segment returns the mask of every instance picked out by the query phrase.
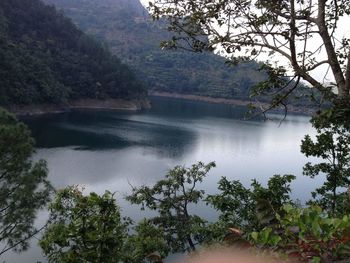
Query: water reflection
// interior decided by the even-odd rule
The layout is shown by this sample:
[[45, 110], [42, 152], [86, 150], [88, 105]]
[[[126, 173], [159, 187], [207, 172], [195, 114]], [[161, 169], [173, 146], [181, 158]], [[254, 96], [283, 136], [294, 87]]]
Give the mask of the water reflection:
[[[217, 165], [200, 187], [210, 194], [217, 192], [217, 183], [221, 176], [241, 181], [247, 187], [255, 177], [264, 184], [273, 174], [293, 174], [298, 177], [293, 186], [293, 197], [304, 201], [310, 198], [310, 192], [321, 183], [321, 178], [312, 179], [302, 176], [302, 167], [308, 161], [300, 152], [300, 142], [305, 134], [314, 134], [307, 117], [290, 115], [280, 126], [278, 120], [264, 122], [259, 120], [243, 121], [246, 109], [237, 107], [159, 98], [154, 98], [152, 110], [140, 113], [102, 112], [78, 112], [24, 119], [31, 129], [39, 147], [36, 158], [46, 159], [50, 170], [49, 177], [55, 187], [59, 188], [69, 185], [79, 184], [85, 186], [86, 190], [102, 193], [107, 189], [117, 193], [118, 200], [124, 215], [132, 217], [136, 222], [145, 216], [137, 206], [131, 206], [122, 197], [131, 190], [130, 185], [152, 184], [162, 178], [168, 170], [177, 165], [190, 165], [199, 161], [209, 162], [216, 161]], [[192, 210], [208, 219], [213, 219], [217, 216], [214, 211], [199, 205]], [[26, 254], [16, 257], [15, 262], [26, 262]], [[40, 260], [39, 248], [34, 248], [27, 255], [37, 253]]]
[[133, 120], [122, 113], [117, 118], [115, 113], [105, 112], [96, 113], [90, 112], [72, 112], [54, 116], [50, 115], [37, 118], [25, 118], [24, 120], [29, 126], [36, 140], [37, 148], [52, 148], [69, 147], [74, 146], [74, 150], [81, 150], [96, 151], [122, 149], [130, 147], [144, 147], [147, 152], [163, 157], [177, 158], [184, 154], [196, 141], [196, 135], [192, 130], [185, 127], [170, 126], [164, 124], [145, 120], [141, 121], [137, 119]]
[[[168, 118], [174, 118], [178, 117], [182, 118], [195, 118], [216, 117], [236, 119], [244, 119], [247, 115], [247, 108], [239, 106], [219, 104], [212, 104], [205, 102], [195, 101], [191, 101], [176, 99], [164, 98], [156, 97], [152, 99], [152, 113], [158, 116], [165, 116]], [[256, 120], [262, 118], [258, 117], [255, 117]]]
[[45, 158], [49, 163], [50, 175], [56, 186], [64, 186], [70, 184], [86, 184], [92, 189], [108, 189], [119, 191], [127, 180], [137, 184], [154, 182], [163, 176], [166, 171], [176, 165], [189, 165], [200, 160], [205, 162], [216, 161], [218, 166], [208, 180], [211, 187], [207, 187], [209, 191], [216, 191], [215, 184], [221, 176], [227, 176], [233, 179], [238, 179], [247, 184], [255, 177], [263, 181], [275, 173], [287, 173], [302, 174], [302, 167], [306, 160], [300, 152], [299, 145], [304, 135], [313, 132], [306, 117], [298, 116], [289, 116], [280, 127], [278, 121], [263, 122], [258, 120], [243, 121], [246, 112], [245, 108], [226, 105], [220, 105], [161, 98], [154, 98], [152, 110], [140, 113], [102, 112], [78, 112], [24, 119], [32, 130], [39, 148], [37, 157]]

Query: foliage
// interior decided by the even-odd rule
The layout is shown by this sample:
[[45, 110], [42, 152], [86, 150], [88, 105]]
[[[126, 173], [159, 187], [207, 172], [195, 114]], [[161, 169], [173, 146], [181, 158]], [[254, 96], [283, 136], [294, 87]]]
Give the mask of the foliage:
[[[170, 24], [169, 29], [175, 35], [162, 46], [166, 48], [182, 48], [189, 49], [195, 52], [222, 50], [234, 61], [245, 61], [258, 58], [262, 55], [267, 64], [281, 66], [297, 83], [302, 79], [324, 94], [331, 94], [333, 102], [340, 98], [349, 100], [350, 80], [347, 75], [350, 70], [349, 55], [350, 40], [340, 31], [338, 24], [341, 19], [350, 15], [348, 0], [337, 0], [329, 2], [325, 0], [307, 0], [303, 1], [291, 0], [268, 1], [262, 0], [253, 1], [249, 0], [242, 1], [234, 0], [210, 1], [182, 0], [156, 0], [149, 3], [149, 9], [155, 19], [166, 19]], [[272, 102], [272, 106], [284, 103], [284, 99], [298, 89], [298, 84], [291, 87], [283, 86], [275, 91]], [[313, 70], [326, 69], [328, 65], [336, 84], [326, 84], [313, 77]], [[323, 70], [325, 78], [329, 70]], [[315, 37], [319, 40], [316, 45]], [[338, 92], [331, 92], [333, 88]], [[324, 57], [319, 55], [325, 53]]]
[[32, 160], [34, 152], [34, 142], [31, 137], [30, 132], [24, 124], [18, 122], [16, 118], [8, 113], [4, 110], [0, 109], [0, 205], [0, 239], [2, 247], [0, 255], [11, 249], [19, 250], [24, 250], [28, 248], [28, 241], [32, 236], [38, 232], [33, 225], [37, 214], [38, 210], [43, 209], [49, 200], [52, 188], [47, 179], [47, 169], [46, 164], [42, 159], [36, 162]]
[[0, 105], [51, 103], [65, 103], [70, 100], [84, 98], [102, 99], [109, 98], [130, 98], [141, 97], [145, 95], [145, 91], [140, 83], [136, 80], [135, 76], [127, 66], [123, 64], [104, 47], [83, 33], [68, 19], [51, 7], [44, 4], [39, 0], [2, 0], [0, 4]]
[[166, 257], [169, 253], [169, 248], [164, 238], [164, 234], [162, 230], [153, 225], [151, 221], [144, 219], [135, 228], [135, 234], [129, 236], [123, 247], [124, 254], [123, 258], [123, 262], [128, 263], [139, 263], [144, 262], [147, 260], [155, 262], [161, 261], [161, 259]]
[[334, 214], [343, 214], [350, 211], [349, 198], [345, 189], [349, 187], [350, 181], [350, 121], [349, 116], [345, 110], [350, 108], [343, 108], [340, 110], [335, 107], [324, 112], [319, 116], [315, 116], [312, 120], [313, 125], [317, 131], [317, 136], [313, 140], [308, 134], [302, 142], [301, 151], [308, 157], [316, 157], [324, 161], [313, 164], [310, 162], [305, 165], [304, 170], [304, 174], [313, 178], [321, 174], [325, 175], [326, 179], [322, 186], [317, 189], [313, 194], [316, 201], [322, 208]]
[[[296, 177], [292, 175], [275, 175], [269, 179], [266, 188], [256, 181], [258, 180], [253, 180], [250, 189], [243, 186], [241, 182], [237, 181], [228, 181], [224, 176], [219, 182], [219, 194], [207, 196], [206, 201], [220, 212], [219, 221], [215, 224], [223, 224], [225, 230], [222, 234], [226, 233], [227, 229], [233, 227], [238, 228], [246, 232], [260, 229], [271, 222], [274, 217], [270, 214], [276, 212], [280, 213], [280, 210], [283, 205], [292, 203], [289, 195], [291, 191], [290, 184]], [[268, 201], [268, 207], [265, 207]], [[263, 210], [267, 209], [267, 213]]]
[[40, 243], [50, 262], [61, 262], [92, 261], [137, 263], [136, 262], [160, 262], [171, 253], [182, 252], [192, 252], [196, 250], [197, 245], [213, 245], [224, 244], [242, 249], [255, 248], [259, 251], [266, 251], [276, 253], [278, 259], [296, 258], [306, 262], [326, 262], [350, 257], [350, 220], [347, 215], [341, 218], [331, 217], [317, 206], [298, 208], [290, 199], [290, 183], [296, 178], [291, 175], [276, 175], [270, 178], [265, 188], [254, 179], [250, 188], [246, 188], [238, 181], [231, 182], [223, 177], [219, 183], [220, 194], [208, 196], [205, 200], [221, 213], [217, 222], [209, 223], [198, 216], [190, 213], [191, 206], [203, 201], [205, 192], [196, 188], [215, 164], [214, 163], [204, 164], [200, 162], [188, 168], [178, 166], [168, 172], [165, 178], [154, 185], [135, 188], [127, 200], [134, 204], [140, 204], [142, 210], [149, 209], [156, 211], [158, 215], [140, 222], [134, 229], [133, 234], [128, 235], [126, 229], [129, 221], [123, 222], [112, 195], [108, 192], [101, 197], [93, 193], [84, 197], [80, 191], [72, 187], [59, 192], [55, 202], [51, 206], [50, 223]]
[[212, 167], [215, 167], [215, 163], [204, 164], [201, 162], [198, 163], [189, 168], [178, 166], [168, 172], [164, 179], [159, 181], [152, 187], [144, 186], [138, 188], [134, 188], [131, 195], [127, 197], [127, 200], [134, 204], [141, 204], [143, 209], [148, 208], [157, 211], [159, 215], [149, 220], [164, 232], [164, 237], [172, 252], [195, 251], [196, 245], [202, 241], [204, 237], [200, 234], [206, 223], [203, 219], [196, 215], [189, 214], [190, 205], [196, 204], [202, 200], [205, 191], [196, 189], [197, 184], [200, 183]]
[[283, 206], [284, 215], [275, 214], [279, 222], [272, 227], [267, 227], [259, 232], [253, 232], [250, 236], [252, 243], [256, 245], [260, 248], [266, 248], [285, 253], [289, 256], [307, 262], [334, 262], [335, 260], [348, 259], [350, 255], [350, 218], [346, 215], [341, 218], [328, 217], [320, 207], [312, 206], [305, 208], [296, 208], [290, 205]]
[[127, 232], [128, 220], [123, 220], [120, 214], [120, 210], [112, 194], [108, 192], [101, 196], [94, 193], [84, 196], [80, 190], [75, 187], [69, 187], [58, 192], [55, 200], [50, 206], [50, 217], [48, 225], [40, 241], [40, 245], [50, 262], [120, 262], [123, 255], [123, 247]]

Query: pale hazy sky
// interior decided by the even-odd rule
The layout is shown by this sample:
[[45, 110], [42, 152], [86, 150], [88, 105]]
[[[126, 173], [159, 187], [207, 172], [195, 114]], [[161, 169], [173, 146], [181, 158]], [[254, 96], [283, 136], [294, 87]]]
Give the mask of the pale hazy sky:
[[149, 2], [149, 0], [140, 0], [142, 4], [146, 6]]

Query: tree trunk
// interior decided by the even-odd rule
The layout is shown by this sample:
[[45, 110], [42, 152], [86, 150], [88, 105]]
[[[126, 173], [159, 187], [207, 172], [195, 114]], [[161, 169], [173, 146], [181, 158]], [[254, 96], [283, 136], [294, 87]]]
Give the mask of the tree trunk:
[[337, 198], [337, 194], [336, 189], [337, 191], [337, 186], [335, 185], [333, 189], [333, 199], [332, 210], [333, 216], [335, 216], [336, 208]]
[[342, 94], [340, 94], [338, 95], [342, 98], [345, 98], [350, 96], [350, 50], [348, 56], [347, 60], [348, 58], [346, 73], [346, 82], [345, 86], [342, 90]]
[[349, 90], [348, 90], [346, 85], [340, 85], [342, 86], [338, 86], [338, 98], [341, 100], [348, 99], [349, 97]]
[[190, 235], [188, 235], [187, 238], [187, 240], [192, 251], [196, 251], [196, 249], [192, 239]]
[[347, 91], [347, 84], [339, 62], [333, 43], [326, 24], [326, 0], [319, 0], [318, 7], [318, 12], [317, 25], [319, 30], [319, 34], [323, 41], [329, 61], [330, 66], [334, 76], [337, 86], [338, 92], [338, 96], [340, 99], [345, 98], [349, 95], [349, 91]]

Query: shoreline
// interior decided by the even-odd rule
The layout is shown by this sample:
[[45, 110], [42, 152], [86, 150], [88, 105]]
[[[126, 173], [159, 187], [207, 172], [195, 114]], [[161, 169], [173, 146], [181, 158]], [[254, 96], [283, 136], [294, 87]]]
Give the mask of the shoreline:
[[252, 102], [250, 101], [246, 101], [237, 99], [217, 98], [212, 97], [208, 96], [189, 94], [174, 93], [168, 92], [163, 92], [155, 91], [149, 93], [149, 96], [161, 97], [170, 98], [182, 99], [189, 100], [206, 102], [216, 104], [225, 104], [229, 105], [246, 106]]
[[151, 104], [148, 98], [140, 100], [111, 99], [102, 100], [94, 99], [82, 99], [71, 101], [66, 104], [60, 104], [56, 105], [48, 104], [42, 104], [23, 106], [12, 106], [5, 109], [9, 110], [12, 113], [18, 116], [32, 116], [50, 114], [57, 114], [66, 113], [75, 110], [82, 110], [111, 111], [124, 111], [135, 112], [151, 108]]
[[[218, 98], [200, 95], [188, 94], [166, 92], [152, 91], [154, 92], [149, 92], [149, 96], [168, 98], [179, 99], [194, 101], [204, 102], [214, 104], [220, 104], [236, 106], [247, 106], [251, 104], [258, 107], [267, 107], [270, 105], [267, 103], [259, 103], [259, 106], [256, 102], [237, 99]], [[312, 115], [316, 110], [309, 107], [298, 107], [290, 105], [288, 107], [288, 111], [292, 113], [306, 115]], [[271, 112], [280, 112], [284, 110], [282, 109], [276, 108], [271, 110]]]
[[[58, 114], [65, 113], [76, 110], [108, 111], [116, 111], [137, 112], [143, 110], [151, 109], [151, 102], [148, 97], [140, 100], [112, 99], [101, 100], [95, 99], [82, 99], [71, 101], [65, 104], [59, 104], [55, 105], [51, 104], [41, 104], [25, 106], [12, 106], [5, 109], [9, 110], [12, 113], [18, 116], [32, 116], [50, 114]], [[251, 101], [237, 99], [217, 98], [200, 95], [165, 92], [154, 91], [149, 93], [149, 97], [157, 97], [178, 99], [224, 105], [241, 106], [247, 106], [251, 104], [260, 107], [264, 107], [266, 108], [270, 105], [266, 103], [260, 103], [258, 104]], [[309, 116], [313, 114], [316, 110], [309, 107], [298, 107], [290, 105], [288, 108], [288, 112], [296, 114], [308, 115]], [[281, 113], [283, 109], [274, 109], [270, 112]]]

